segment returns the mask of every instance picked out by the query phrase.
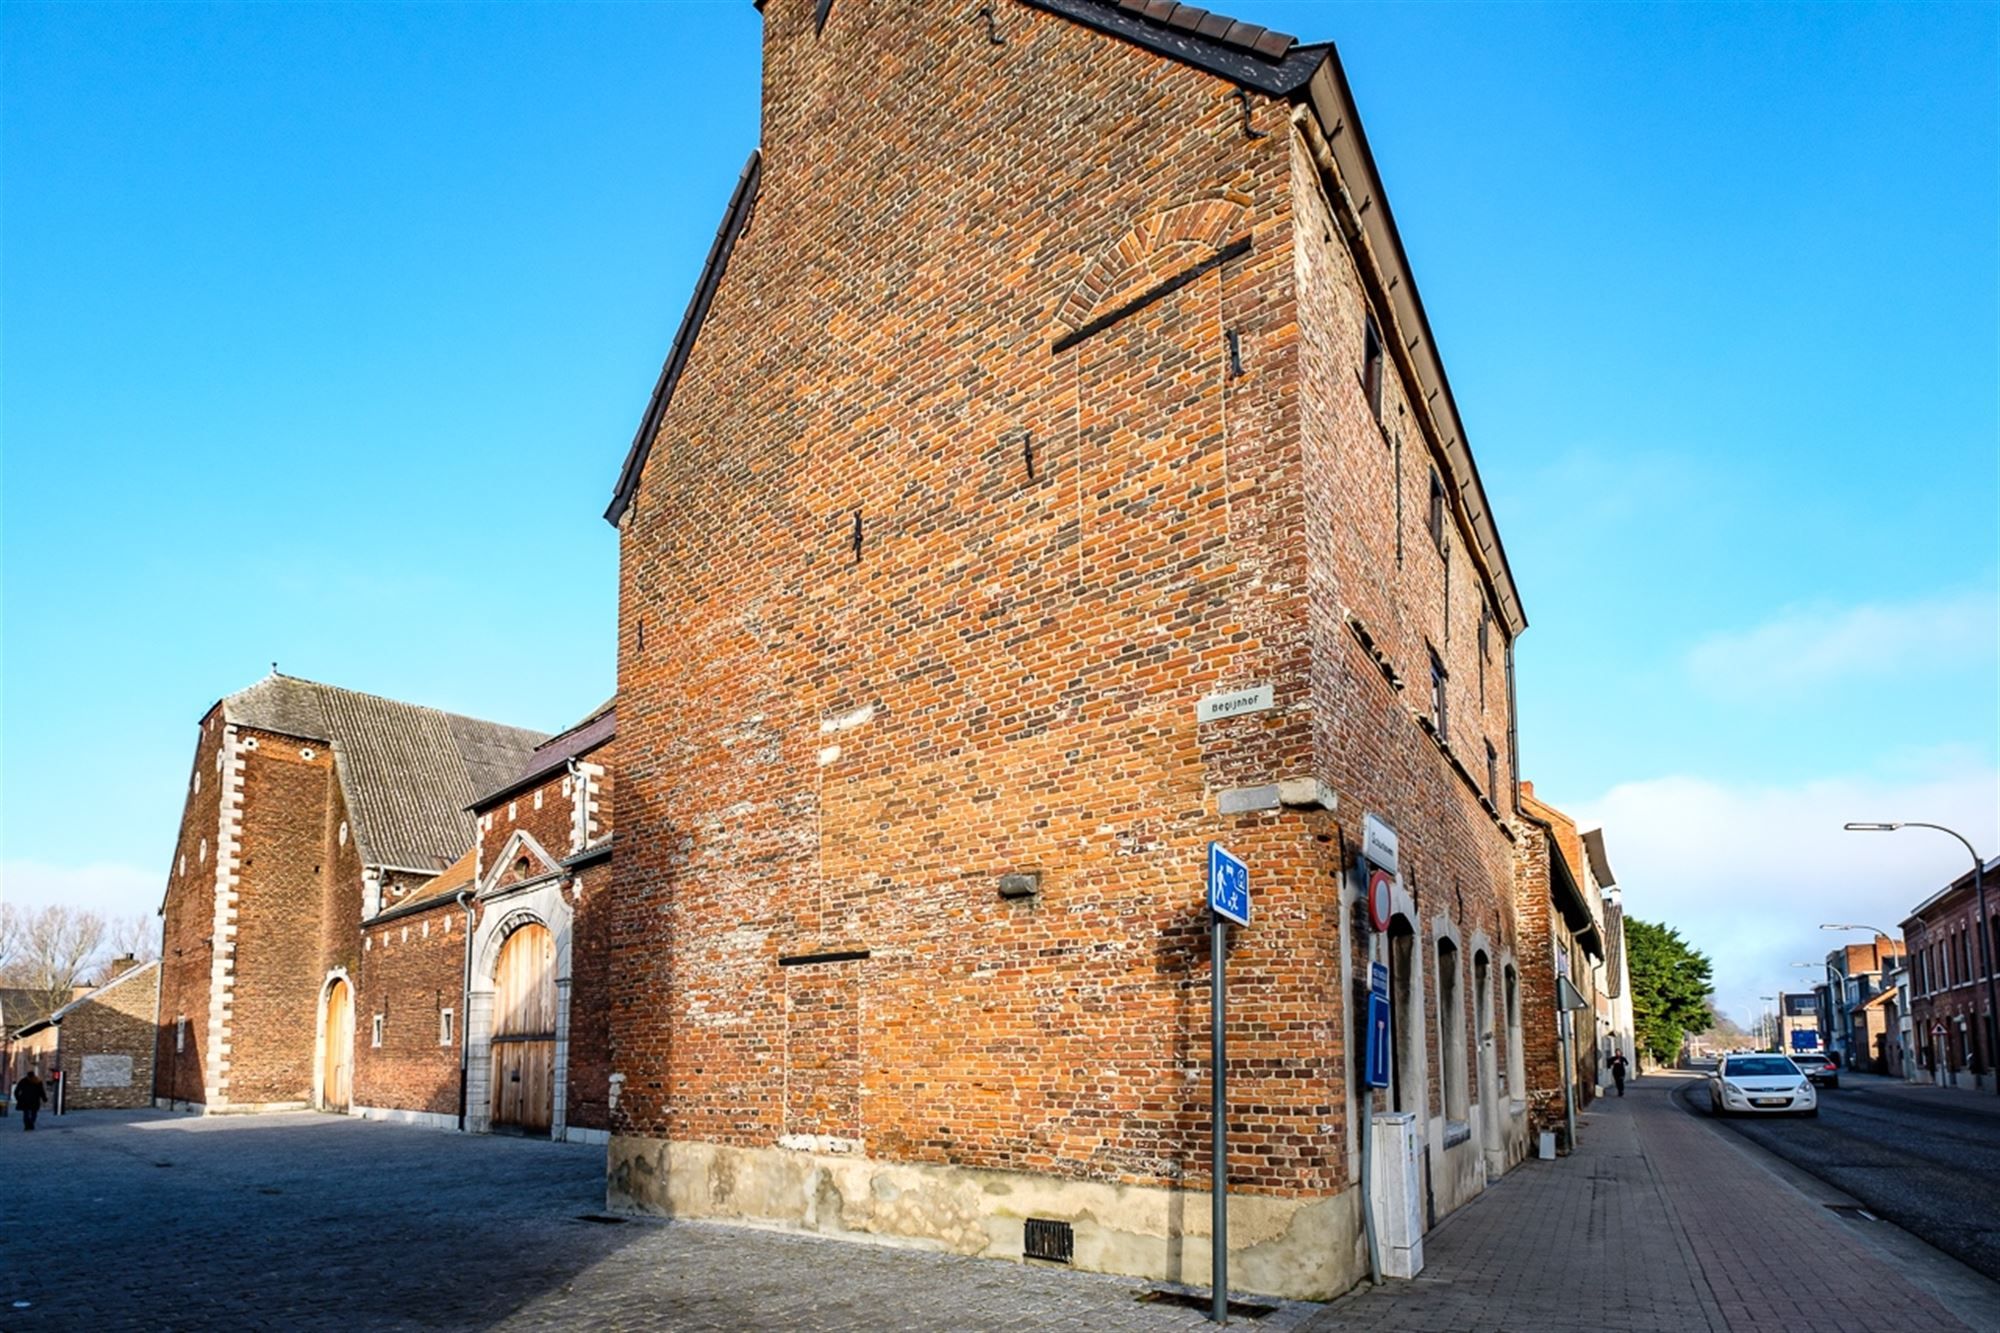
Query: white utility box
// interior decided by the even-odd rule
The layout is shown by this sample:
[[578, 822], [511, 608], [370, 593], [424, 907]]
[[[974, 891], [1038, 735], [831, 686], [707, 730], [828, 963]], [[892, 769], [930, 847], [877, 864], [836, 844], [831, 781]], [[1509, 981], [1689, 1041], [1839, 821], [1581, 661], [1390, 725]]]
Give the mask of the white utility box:
[[1424, 1215], [1421, 1156], [1423, 1149], [1416, 1118], [1412, 1113], [1390, 1113], [1373, 1116], [1371, 1131], [1373, 1187], [1370, 1194], [1383, 1275], [1413, 1279], [1423, 1268]]

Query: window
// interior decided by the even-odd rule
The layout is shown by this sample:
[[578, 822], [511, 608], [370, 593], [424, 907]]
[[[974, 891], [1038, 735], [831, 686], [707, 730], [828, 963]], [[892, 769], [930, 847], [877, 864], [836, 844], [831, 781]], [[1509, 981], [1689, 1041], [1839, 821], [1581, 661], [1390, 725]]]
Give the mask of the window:
[[1444, 486], [1434, 468], [1430, 474], [1429, 506], [1427, 524], [1432, 541], [1442, 554], [1444, 548], [1445, 510], [1446, 494]]
[[1402, 437], [1399, 431], [1394, 436], [1392, 444], [1392, 465], [1394, 474], [1395, 526], [1395, 551], [1397, 568], [1402, 567], [1404, 555], [1404, 515], [1402, 473]]
[[1490, 740], [1485, 743], [1487, 792], [1489, 797], [1497, 806], [1497, 752]]
[[1372, 314], [1365, 317], [1363, 370], [1362, 374], [1364, 391], [1372, 414], [1379, 420], [1382, 408], [1383, 345]]
[[448, 1046], [452, 1044], [454, 1039], [454, 1013], [452, 1009], [448, 1008], [440, 1010], [439, 1023], [439, 1045]]
[[1503, 996], [1508, 1039], [1507, 1085], [1516, 1095], [1526, 1086], [1525, 1069], [1525, 1054], [1521, 1045], [1518, 978], [1515, 968], [1510, 964], [1503, 967]]
[[1482, 710], [1486, 704], [1486, 669], [1490, 648], [1490, 631], [1492, 620], [1490, 609], [1482, 595], [1477, 635], [1479, 700]]
[[1439, 1009], [1438, 1024], [1444, 1112], [1448, 1120], [1463, 1122], [1469, 1118], [1464, 1045], [1464, 1028], [1460, 990], [1458, 950], [1452, 940], [1440, 939], [1436, 943], [1437, 987]]
[[371, 1039], [371, 1046], [378, 1048], [383, 1045], [384, 1029], [384, 1015], [379, 1012], [373, 1015]]
[[186, 1019], [184, 1015], [176, 1018], [174, 1026], [174, 1048], [176, 1053], [182, 1053], [185, 1048]]
[[1448, 741], [1447, 719], [1447, 673], [1436, 652], [1433, 648], [1430, 652], [1431, 682], [1431, 720], [1440, 741]]

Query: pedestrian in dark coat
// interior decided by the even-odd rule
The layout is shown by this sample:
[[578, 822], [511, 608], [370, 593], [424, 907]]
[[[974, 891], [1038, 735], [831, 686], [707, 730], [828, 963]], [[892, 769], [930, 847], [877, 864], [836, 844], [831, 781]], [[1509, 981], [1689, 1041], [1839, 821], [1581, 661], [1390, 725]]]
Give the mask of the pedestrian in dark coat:
[[1618, 1097], [1623, 1097], [1625, 1093], [1625, 1087], [1629, 1063], [1622, 1051], [1616, 1051], [1610, 1059], [1609, 1064], [1615, 1083]]
[[18, 1081], [13, 1090], [13, 1096], [22, 1113], [25, 1131], [34, 1130], [38, 1113], [46, 1098], [45, 1085], [31, 1068], [22, 1079]]

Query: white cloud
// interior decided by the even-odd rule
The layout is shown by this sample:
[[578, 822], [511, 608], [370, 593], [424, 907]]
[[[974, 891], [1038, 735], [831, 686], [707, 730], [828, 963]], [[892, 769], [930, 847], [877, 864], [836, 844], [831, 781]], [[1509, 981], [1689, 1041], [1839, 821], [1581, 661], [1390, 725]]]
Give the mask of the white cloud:
[[1713, 960], [1718, 1002], [1739, 1023], [1756, 1016], [1761, 995], [1808, 987], [1813, 972], [1788, 966], [1794, 962], [1822, 963], [1828, 950], [1842, 942], [1865, 942], [1867, 935], [1820, 931], [1822, 922], [1854, 922], [1881, 927], [1899, 938], [1902, 918], [1918, 904], [1971, 866], [1962, 845], [1940, 833], [1913, 829], [1892, 833], [1847, 833], [1841, 825], [1858, 820], [1924, 820], [1958, 829], [1989, 859], [2000, 850], [2000, 771], [1941, 751], [1939, 767], [1922, 776], [1836, 778], [1787, 787], [1755, 787], [1690, 776], [1674, 776], [1622, 784], [1572, 811], [1581, 822], [1604, 824], [1607, 852], [1630, 914], [1671, 925]]
[[2000, 637], [2000, 601], [1989, 588], [1892, 604], [1864, 604], [1845, 608], [1826, 605], [1791, 606], [1762, 624], [1746, 630], [1713, 635], [1691, 649], [1685, 662], [1695, 681], [1718, 694], [1760, 696], [1772, 690], [1792, 690], [1856, 676], [1879, 676], [1927, 668], [1958, 667], [1990, 660]]
[[165, 879], [163, 873], [116, 862], [98, 862], [81, 865], [60, 865], [39, 861], [17, 859], [0, 862], [0, 900], [31, 908], [59, 903], [99, 912], [114, 917], [157, 912], [164, 891]]

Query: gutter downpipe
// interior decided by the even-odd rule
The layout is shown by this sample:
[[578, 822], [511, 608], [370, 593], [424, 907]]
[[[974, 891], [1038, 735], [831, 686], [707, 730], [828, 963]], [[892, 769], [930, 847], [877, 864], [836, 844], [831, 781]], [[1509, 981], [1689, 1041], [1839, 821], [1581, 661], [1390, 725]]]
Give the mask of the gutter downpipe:
[[466, 919], [464, 963], [462, 969], [462, 987], [457, 1038], [460, 1047], [458, 1105], [458, 1131], [466, 1131], [467, 1113], [470, 1005], [470, 974], [472, 958], [473, 918], [473, 890], [461, 889], [454, 897], [454, 901], [464, 910]]

